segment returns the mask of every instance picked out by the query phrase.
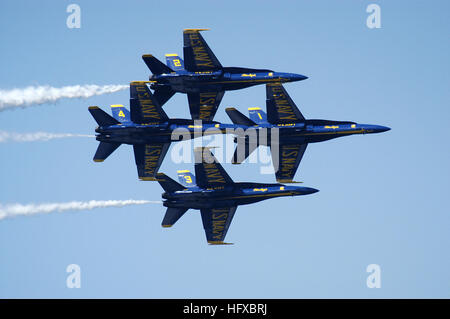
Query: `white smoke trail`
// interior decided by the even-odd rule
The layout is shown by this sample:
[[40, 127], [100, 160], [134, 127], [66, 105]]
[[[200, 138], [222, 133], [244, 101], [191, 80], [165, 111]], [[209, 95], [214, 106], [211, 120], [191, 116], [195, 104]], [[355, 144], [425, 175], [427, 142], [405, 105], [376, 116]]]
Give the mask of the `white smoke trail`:
[[54, 139], [74, 137], [95, 137], [95, 135], [76, 134], [66, 133], [52, 133], [44, 132], [22, 133], [0, 131], [0, 143], [11, 142], [25, 142], [42, 141], [46, 141]]
[[11, 217], [27, 215], [44, 214], [55, 212], [73, 211], [90, 210], [97, 208], [116, 207], [121, 207], [131, 205], [140, 205], [152, 203], [156, 203], [161, 204], [161, 201], [135, 200], [112, 200], [100, 201], [94, 200], [83, 202], [79, 201], [75, 201], [64, 203], [54, 203], [32, 204], [23, 205], [21, 204], [10, 204], [4, 205], [0, 204], [0, 220]]
[[63, 98], [88, 98], [93, 96], [116, 92], [122, 90], [127, 89], [129, 85], [105, 85], [101, 86], [97, 85], [76, 85], [74, 86], [67, 86], [58, 88], [47, 86], [35, 86], [37, 87], [30, 86], [25, 88], [8, 90], [0, 90], [0, 111], [20, 107], [24, 107], [32, 105], [37, 105], [47, 103], [54, 103]]

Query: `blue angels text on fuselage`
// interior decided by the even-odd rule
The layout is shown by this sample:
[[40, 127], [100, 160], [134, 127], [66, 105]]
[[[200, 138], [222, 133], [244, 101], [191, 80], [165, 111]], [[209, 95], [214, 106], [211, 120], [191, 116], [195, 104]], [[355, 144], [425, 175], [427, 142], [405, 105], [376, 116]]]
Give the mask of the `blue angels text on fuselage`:
[[308, 77], [299, 74], [275, 72], [267, 69], [255, 69], [235, 67], [223, 67], [199, 32], [208, 29], [185, 29], [183, 33], [184, 43], [183, 51], [184, 55], [184, 61], [176, 54], [166, 54], [166, 66], [152, 55], [143, 55], [143, 60], [153, 74], [149, 79], [152, 83], [151, 88], [155, 90], [155, 97], [161, 106], [177, 92], [187, 93], [190, 111], [192, 119], [197, 119], [208, 121], [213, 119], [225, 91], [245, 88], [260, 84], [276, 82], [290, 82], [303, 80]]
[[180, 183], [178, 183], [162, 173], [157, 174], [157, 180], [164, 190], [163, 197], [163, 205], [168, 208], [162, 222], [162, 227], [172, 227], [188, 209], [200, 209], [203, 226], [208, 244], [226, 244], [224, 240], [238, 205], [251, 204], [271, 198], [289, 196], [307, 195], [317, 192], [317, 189], [306, 187], [289, 186], [277, 184], [234, 182], [215, 158], [208, 147], [201, 147], [194, 149], [196, 159], [195, 170], [195, 177], [187, 170], [178, 171], [178, 176]]
[[[390, 128], [384, 126], [364, 124], [358, 124], [354, 122], [311, 119], [305, 119], [284, 88], [281, 83], [266, 84], [266, 102], [267, 114], [259, 108], [249, 108], [250, 119], [232, 107], [225, 110], [234, 124], [246, 126], [241, 135], [234, 138], [237, 145], [232, 162], [238, 164], [245, 160], [259, 145], [271, 146], [272, 160], [277, 181], [283, 183], [292, 183], [300, 162], [309, 143], [321, 142], [343, 136], [356, 134], [377, 133], [388, 131]], [[263, 139], [259, 138], [263, 129], [267, 137]], [[277, 138], [272, 138], [271, 134], [277, 132]]]

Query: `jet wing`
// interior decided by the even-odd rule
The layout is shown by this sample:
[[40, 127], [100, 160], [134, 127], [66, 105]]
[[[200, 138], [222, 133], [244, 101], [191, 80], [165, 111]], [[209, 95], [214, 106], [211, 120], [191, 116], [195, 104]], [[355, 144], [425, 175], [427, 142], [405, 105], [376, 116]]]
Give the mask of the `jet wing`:
[[272, 124], [278, 124], [300, 122], [304, 122], [305, 118], [304, 117], [281, 84], [282, 83], [271, 83], [266, 85], [266, 96], [267, 118], [268, 122]]
[[160, 88], [156, 88], [154, 92], [154, 98], [158, 101], [159, 105], [159, 106], [163, 106], [176, 92], [174, 91], [169, 87], [162, 87]]
[[277, 182], [282, 183], [292, 183], [297, 169], [307, 147], [307, 143], [303, 144], [279, 144], [279, 151], [277, 154], [275, 147], [271, 146], [272, 160], [274, 166], [276, 178]]
[[195, 161], [195, 173], [197, 185], [202, 188], [210, 188], [221, 189], [227, 185], [234, 184], [233, 180], [229, 176], [211, 152], [209, 148], [205, 147], [199, 147], [194, 149]]
[[157, 143], [153, 144], [135, 144], [133, 145], [135, 157], [139, 179], [144, 180], [156, 180], [155, 177], [169, 148], [170, 143]]
[[233, 207], [216, 208], [208, 209], [201, 209], [201, 214], [203, 225], [208, 243], [211, 244], [227, 244], [223, 242], [229, 227], [236, 211], [237, 207], [233, 206]]
[[200, 31], [204, 31], [209, 29], [186, 29], [183, 31], [184, 49], [184, 63], [186, 71], [195, 72], [204, 72], [221, 70], [222, 66], [200, 33]]
[[210, 92], [192, 93], [188, 93], [188, 99], [191, 116], [193, 120], [212, 121], [215, 115], [219, 105], [224, 95], [224, 91], [217, 92]]
[[145, 123], [164, 122], [168, 121], [168, 117], [161, 107], [159, 103], [153, 95], [147, 85], [145, 81], [135, 81], [130, 83], [130, 106], [131, 120], [132, 122], [141, 124]]

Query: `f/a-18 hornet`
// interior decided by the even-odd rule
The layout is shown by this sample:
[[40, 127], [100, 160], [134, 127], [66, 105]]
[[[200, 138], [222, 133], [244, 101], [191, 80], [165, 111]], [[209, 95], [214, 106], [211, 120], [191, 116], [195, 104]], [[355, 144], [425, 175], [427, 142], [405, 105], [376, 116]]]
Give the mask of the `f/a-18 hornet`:
[[268, 199], [277, 197], [307, 195], [317, 192], [317, 189], [307, 187], [289, 186], [275, 183], [271, 184], [247, 182], [234, 182], [215, 158], [208, 147], [199, 147], [194, 149], [196, 161], [195, 168], [195, 177], [187, 170], [178, 170], [179, 183], [162, 173], [157, 173], [157, 180], [165, 191], [162, 195], [163, 203], [167, 210], [162, 223], [162, 227], [171, 227], [190, 209], [199, 209], [208, 244], [218, 245], [225, 244], [224, 240], [229, 227], [238, 206], [254, 203]]
[[209, 121], [213, 119], [225, 91], [245, 88], [260, 84], [276, 82], [291, 82], [307, 79], [305, 75], [277, 72], [266, 69], [256, 69], [237, 67], [223, 67], [199, 32], [209, 29], [185, 29], [183, 33], [184, 43], [183, 51], [184, 61], [176, 54], [166, 54], [166, 66], [152, 55], [144, 54], [142, 58], [152, 73], [149, 79], [156, 98], [161, 106], [171, 98], [176, 92], [187, 93], [190, 111], [192, 119], [198, 119]]
[[169, 119], [149, 89], [146, 82], [130, 82], [130, 112], [122, 105], [111, 105], [113, 117], [96, 106], [90, 106], [89, 111], [99, 125], [95, 130], [97, 134], [96, 138], [100, 143], [94, 156], [94, 162], [102, 162], [122, 144], [133, 145], [138, 174], [140, 180], [154, 180], [157, 172], [174, 138], [178, 140], [193, 138], [198, 134], [222, 134], [227, 127], [234, 127], [233, 123], [221, 127], [220, 123], [212, 121], [197, 123], [190, 119]]
[[[267, 114], [258, 107], [248, 109], [250, 118], [247, 117], [234, 108], [227, 108], [226, 111], [233, 123], [245, 128], [239, 136], [235, 138], [237, 145], [233, 158], [233, 163], [238, 164], [242, 162], [260, 145], [270, 146], [276, 178], [279, 183], [292, 183], [296, 172], [308, 144], [325, 141], [339, 137], [357, 134], [378, 133], [387, 131], [391, 129], [384, 126], [363, 124], [347, 121], [336, 121], [316, 119], [305, 119], [282, 85], [278, 83], [266, 84], [266, 102]], [[260, 139], [262, 130], [266, 130], [266, 138]], [[276, 129], [277, 138], [273, 138], [274, 133], [272, 129]]]

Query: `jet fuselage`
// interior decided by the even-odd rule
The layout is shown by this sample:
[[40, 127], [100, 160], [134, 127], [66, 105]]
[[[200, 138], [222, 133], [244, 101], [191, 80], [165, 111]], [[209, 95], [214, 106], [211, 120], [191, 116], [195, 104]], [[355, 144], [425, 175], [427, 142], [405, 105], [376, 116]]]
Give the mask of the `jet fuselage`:
[[[250, 137], [253, 136], [257, 136], [261, 145], [269, 145], [277, 140], [286, 143], [298, 143], [302, 144], [307, 143], [313, 143], [320, 142], [344, 136], [356, 134], [367, 134], [384, 132], [390, 130], [390, 128], [383, 126], [367, 124], [358, 124], [353, 122], [343, 121], [313, 120], [307, 120], [301, 123], [269, 124], [262, 124], [257, 126], [247, 127], [249, 129], [244, 132]], [[263, 129], [268, 133], [263, 133], [267, 138], [261, 138]], [[274, 140], [272, 140], [272, 135], [277, 135], [278, 135], [278, 139], [274, 136]], [[276, 132], [271, 130], [276, 128]], [[257, 131], [252, 134], [252, 130]]]
[[[307, 120], [303, 123], [273, 124], [263, 124], [255, 126], [250, 126], [230, 124], [224, 124], [217, 122], [213, 122], [203, 123], [199, 121], [176, 119], [169, 122], [150, 124], [122, 124], [98, 127], [95, 131], [99, 134], [95, 137], [99, 141], [114, 143], [135, 144], [158, 143], [163, 143], [185, 139], [199, 137], [203, 135], [222, 134], [230, 133], [238, 136], [243, 133], [248, 136], [257, 135], [260, 145], [269, 145], [274, 142], [271, 138], [272, 133], [271, 129], [277, 129], [279, 140], [285, 143], [289, 142], [296, 143], [312, 143], [325, 141], [339, 137], [357, 134], [380, 133], [390, 129], [384, 126], [365, 124], [358, 124], [353, 122], [337, 121], [315, 120]], [[260, 137], [263, 135], [261, 131], [265, 131], [266, 141]]]
[[100, 141], [112, 143], [137, 144], [166, 143], [173, 141], [177, 141], [192, 138], [199, 137], [203, 134], [208, 135], [225, 133], [226, 129], [235, 127], [231, 124], [224, 125], [217, 122], [210, 122], [200, 125], [196, 124], [193, 120], [175, 120], [177, 119], [166, 122], [151, 124], [122, 124], [107, 126], [103, 126], [97, 127], [95, 131], [97, 132], [96, 139]]
[[303, 75], [291, 73], [276, 72], [269, 70], [252, 69], [242, 68], [236, 68], [232, 67], [217, 71], [191, 72], [185, 70], [166, 74], [152, 75], [149, 79], [151, 83], [151, 88], [156, 89], [164, 86], [169, 87], [175, 92], [188, 93], [215, 92], [221, 91], [238, 90], [256, 85], [277, 82], [282, 83], [298, 81], [308, 78]]
[[288, 186], [280, 184], [244, 183], [238, 183], [231, 185], [227, 185], [222, 187], [208, 188], [204, 189], [197, 186], [180, 191], [177, 191], [172, 193], [166, 192], [162, 194], [162, 198], [166, 200], [162, 204], [167, 207], [186, 208], [195, 209], [210, 208], [227, 207], [250, 204], [265, 200], [271, 198], [289, 196], [295, 196], [311, 194], [317, 192], [317, 189], [306, 187]]

